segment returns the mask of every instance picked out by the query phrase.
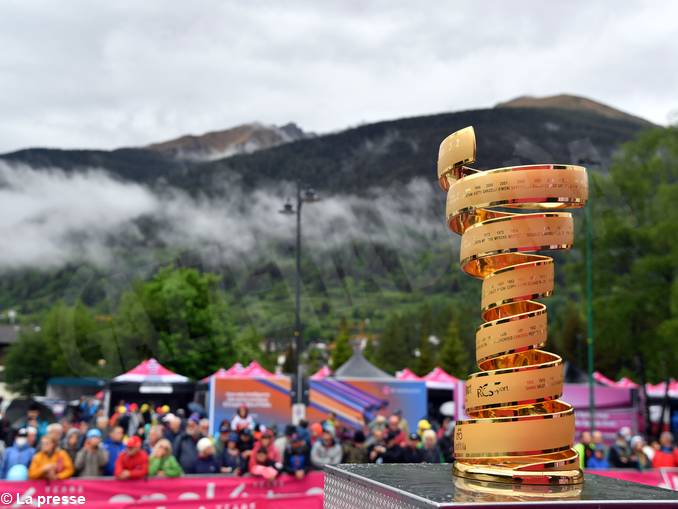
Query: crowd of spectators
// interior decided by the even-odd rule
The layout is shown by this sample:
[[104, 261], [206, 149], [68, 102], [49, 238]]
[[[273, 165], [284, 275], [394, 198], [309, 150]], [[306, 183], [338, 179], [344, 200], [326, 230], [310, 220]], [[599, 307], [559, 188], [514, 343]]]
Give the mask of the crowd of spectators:
[[673, 434], [667, 431], [661, 433], [659, 439], [648, 444], [641, 435], [632, 435], [631, 429], [627, 427], [622, 427], [617, 434], [614, 443], [608, 447], [603, 443], [603, 435], [599, 430], [592, 433], [586, 431], [581, 433], [580, 440], [575, 446], [580, 458], [580, 467], [590, 469], [635, 469], [640, 471], [652, 468], [671, 467], [678, 467], [678, 448], [675, 447]]
[[384, 463], [443, 462], [452, 460], [452, 422], [448, 419], [435, 431], [428, 421], [422, 419], [412, 431], [398, 411], [389, 416], [378, 416], [360, 431], [345, 426], [332, 414], [323, 422], [291, 424], [282, 429], [270, 428], [255, 422], [246, 406], [242, 405], [231, 419], [222, 421], [215, 433], [210, 435], [210, 422], [205, 416], [197, 413], [187, 415], [180, 409], [174, 413], [166, 406], [154, 408], [147, 404], [140, 405], [132, 404], [119, 404], [110, 419], [99, 408], [80, 419], [48, 424], [39, 418], [39, 407], [31, 407], [18, 427], [4, 433], [4, 443], [12, 444], [0, 450], [0, 477], [7, 480], [38, 479], [66, 479], [74, 476], [87, 477], [110, 476], [120, 480], [154, 477], [176, 477], [186, 474], [252, 475], [273, 481], [281, 472], [301, 479], [311, 470], [338, 463]]
[[[214, 433], [210, 434], [210, 423], [204, 414], [194, 413], [187, 416], [180, 408], [173, 413], [168, 406], [137, 405], [133, 403], [119, 405], [111, 417], [104, 415], [102, 409], [97, 408], [81, 419], [48, 424], [40, 419], [37, 408], [29, 407], [24, 422], [1, 437], [8, 446], [3, 448], [0, 440], [0, 478], [8, 480], [37, 479], [56, 480], [75, 476], [88, 477], [110, 476], [120, 480], [160, 477], [172, 478], [186, 474], [244, 476], [256, 476], [271, 481], [283, 472], [301, 479], [311, 470], [341, 463], [439, 463], [454, 461], [453, 440], [454, 422], [447, 417], [439, 426], [422, 419], [412, 427], [397, 411], [390, 415], [379, 415], [358, 431], [346, 426], [332, 414], [323, 422], [300, 421], [298, 425], [289, 425], [282, 429], [270, 428], [255, 422], [246, 406], [241, 406], [230, 420], [222, 421]], [[583, 432], [575, 449], [579, 452], [582, 469], [631, 468], [640, 469], [678, 466], [678, 453], [670, 433], [664, 432], [658, 441], [648, 445], [641, 436], [631, 436], [630, 429], [622, 427], [614, 444], [606, 448], [601, 432]]]

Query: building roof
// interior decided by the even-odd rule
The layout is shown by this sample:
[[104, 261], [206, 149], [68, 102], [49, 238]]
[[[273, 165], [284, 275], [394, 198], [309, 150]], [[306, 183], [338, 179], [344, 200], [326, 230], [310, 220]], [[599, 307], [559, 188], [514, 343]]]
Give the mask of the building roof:
[[15, 343], [17, 340], [20, 327], [18, 325], [0, 324], [0, 345], [9, 345]]
[[346, 378], [395, 378], [372, 364], [365, 358], [360, 348], [358, 347], [354, 347], [354, 351], [351, 358], [336, 370], [334, 376], [337, 378], [347, 377]]

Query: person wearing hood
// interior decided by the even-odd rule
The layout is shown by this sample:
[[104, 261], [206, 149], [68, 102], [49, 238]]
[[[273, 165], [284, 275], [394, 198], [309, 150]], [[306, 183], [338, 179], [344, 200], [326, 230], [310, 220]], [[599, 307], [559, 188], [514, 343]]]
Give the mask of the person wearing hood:
[[63, 448], [69, 455], [74, 463], [77, 454], [80, 449], [80, 430], [76, 428], [70, 428], [67, 432], [63, 440]]
[[79, 475], [83, 477], [94, 477], [102, 475], [104, 467], [108, 464], [108, 453], [102, 445], [101, 441], [102, 435], [99, 429], [93, 428], [87, 432], [85, 441], [83, 447], [77, 452], [74, 464]]
[[6, 449], [5, 452], [0, 469], [0, 479], [7, 479], [7, 474], [12, 467], [16, 465], [22, 465], [28, 468], [35, 453], [35, 449], [29, 445], [27, 436], [28, 432], [26, 428], [21, 428], [17, 433], [14, 441], [14, 445]]
[[255, 424], [254, 420], [250, 414], [247, 405], [241, 404], [231, 422], [231, 429], [238, 431], [245, 429], [252, 431], [254, 430]]

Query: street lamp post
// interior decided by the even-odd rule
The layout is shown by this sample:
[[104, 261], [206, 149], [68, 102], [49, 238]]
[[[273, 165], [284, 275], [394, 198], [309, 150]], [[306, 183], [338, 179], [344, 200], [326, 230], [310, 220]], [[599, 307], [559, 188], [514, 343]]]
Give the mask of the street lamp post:
[[[585, 207], [586, 243], [586, 283], [587, 305], [587, 353], [588, 375], [589, 403], [590, 432], [595, 431], [595, 384], [593, 375], [594, 373], [594, 341], [593, 318], [593, 273], [592, 210], [593, 205], [592, 198], [592, 179], [589, 172], [589, 195], [588, 202]], [[601, 162], [593, 160], [583, 159], [578, 163], [593, 166], [599, 166]]]
[[297, 179], [296, 186], [296, 208], [290, 203], [286, 203], [280, 213], [288, 215], [296, 214], [295, 283], [295, 318], [293, 335], [294, 337], [294, 363], [296, 375], [296, 392], [295, 405], [303, 405], [303, 371], [301, 359], [303, 344], [302, 328], [300, 310], [301, 278], [301, 213], [303, 203], [310, 203], [319, 201], [319, 199], [313, 190], [309, 188], [302, 193], [301, 184]]

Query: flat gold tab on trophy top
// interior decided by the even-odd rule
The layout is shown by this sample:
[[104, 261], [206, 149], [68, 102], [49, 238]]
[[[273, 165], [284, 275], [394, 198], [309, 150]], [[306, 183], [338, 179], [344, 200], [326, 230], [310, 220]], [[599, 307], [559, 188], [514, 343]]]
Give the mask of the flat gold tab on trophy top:
[[462, 167], [463, 165], [475, 162], [476, 154], [476, 145], [475, 132], [473, 128], [469, 126], [453, 133], [443, 140], [440, 145], [438, 159], [438, 178], [444, 190], [448, 188], [447, 178], [447, 174], [454, 170]]

